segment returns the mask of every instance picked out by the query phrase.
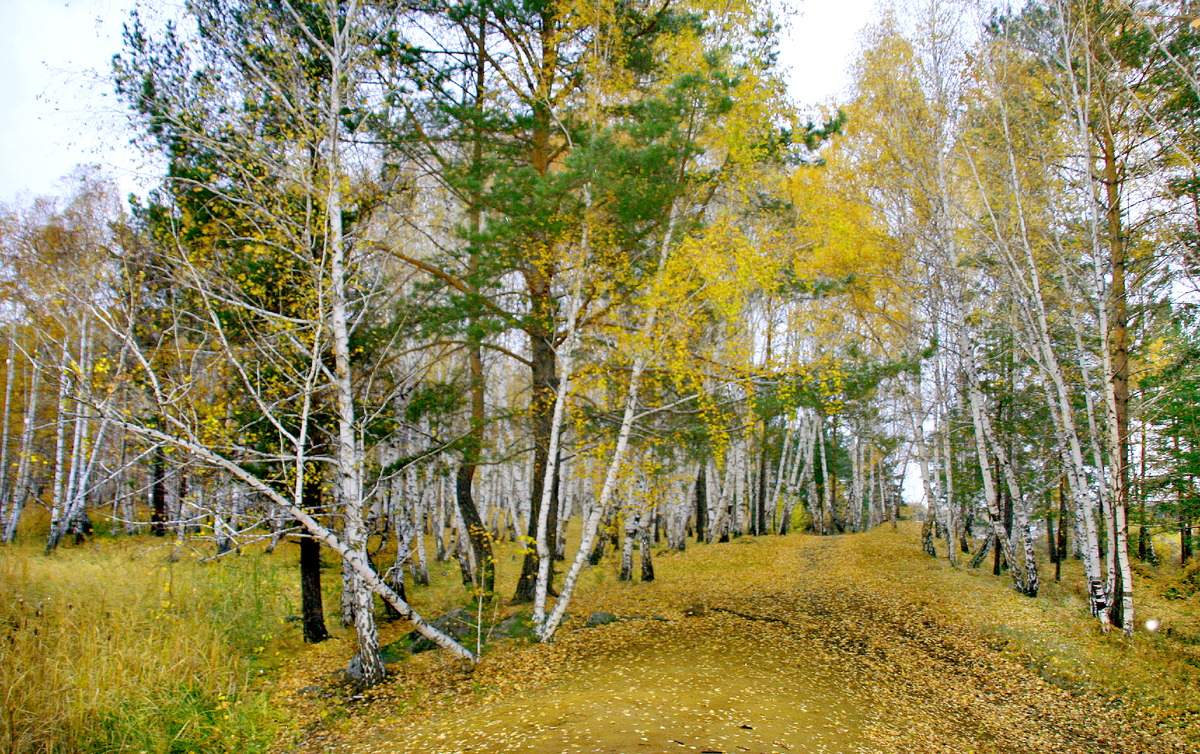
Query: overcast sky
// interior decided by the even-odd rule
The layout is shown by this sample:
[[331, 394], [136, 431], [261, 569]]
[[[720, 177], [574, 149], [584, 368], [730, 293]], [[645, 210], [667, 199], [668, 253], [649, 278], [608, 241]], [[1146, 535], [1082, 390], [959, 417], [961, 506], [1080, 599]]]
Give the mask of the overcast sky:
[[[0, 202], [10, 202], [20, 193], [31, 195], [58, 193], [58, 181], [78, 164], [98, 164], [119, 181], [124, 190], [142, 193], [152, 171], [129, 146], [130, 135], [124, 131], [121, 110], [105, 77], [112, 57], [120, 49], [122, 24], [136, 0], [0, 0], [0, 151]], [[802, 103], [819, 103], [839, 95], [847, 85], [846, 64], [854, 51], [857, 31], [871, 20], [876, 0], [780, 0], [796, 10], [780, 14], [785, 25], [781, 54], [782, 63], [792, 69], [791, 88], [793, 96]]]

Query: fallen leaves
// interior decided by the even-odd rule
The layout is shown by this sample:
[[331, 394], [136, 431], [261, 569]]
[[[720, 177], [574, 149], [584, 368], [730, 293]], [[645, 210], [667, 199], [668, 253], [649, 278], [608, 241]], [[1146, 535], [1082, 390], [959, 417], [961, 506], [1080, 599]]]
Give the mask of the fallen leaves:
[[[1127, 702], [1054, 687], [984, 627], [998, 615], [1012, 615], [1016, 629], [1050, 639], [1063, 617], [964, 572], [920, 570], [913, 532], [886, 529], [849, 538], [766, 537], [754, 548], [714, 545], [661, 561], [654, 584], [585, 584], [576, 598], [577, 616], [605, 610], [623, 619], [599, 628], [563, 631], [554, 645], [502, 644], [469, 676], [434, 652], [394, 666], [395, 677], [357, 700], [296, 697], [291, 704], [324, 704], [327, 710], [291, 750], [374, 752], [583, 752], [668, 751], [983, 752], [1161, 752], [1185, 750], [1189, 742], [1149, 710], [1134, 710]], [[329, 646], [330, 672], [350, 654], [349, 646]], [[1072, 658], [1078, 649], [1059, 636], [1055, 657]], [[311, 720], [313, 710], [297, 708], [297, 714]], [[296, 690], [313, 681], [296, 680]]]

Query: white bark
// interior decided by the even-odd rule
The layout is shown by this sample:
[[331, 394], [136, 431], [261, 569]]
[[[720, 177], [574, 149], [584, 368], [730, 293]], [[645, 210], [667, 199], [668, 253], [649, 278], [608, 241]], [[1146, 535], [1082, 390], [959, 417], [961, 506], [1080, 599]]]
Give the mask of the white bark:
[[1012, 541], [1004, 527], [1003, 519], [997, 506], [996, 490], [993, 482], [991, 461], [988, 449], [988, 431], [985, 427], [986, 416], [984, 395], [980, 387], [972, 355], [968, 349], [965, 327], [960, 334], [960, 349], [963, 356], [963, 363], [967, 366], [968, 388], [974, 428], [975, 445], [983, 483], [985, 503], [997, 546], [1001, 548], [1010, 568], [1010, 573], [1018, 590], [1024, 586], [1020, 568], [1013, 549]]
[[[560, 594], [550, 615], [543, 622], [539, 622], [535, 614], [535, 632], [542, 642], [551, 642], [569, 604], [580, 572], [589, 555], [602, 517], [612, 500], [620, 468], [623, 462], [635, 417], [642, 376], [647, 364], [646, 345], [642, 344], [634, 357], [622, 423], [618, 434], [617, 445], [609, 466], [599, 500], [584, 525], [580, 545], [565, 577]], [[673, 202], [666, 232], [661, 245], [658, 267], [661, 271], [669, 255], [678, 218], [679, 211], [677, 202]], [[657, 307], [651, 307], [641, 328], [642, 339], [648, 339], [653, 333], [657, 317]]]
[[646, 357], [639, 353], [634, 360], [622, 423], [618, 436], [617, 445], [610, 463], [599, 499], [584, 525], [581, 542], [570, 568], [565, 576], [559, 597], [553, 610], [542, 627], [539, 637], [543, 642], [551, 642], [568, 605], [579, 575], [589, 554], [604, 513], [612, 503], [620, 468], [623, 462], [634, 421], [641, 378], [646, 366]]
[[[562, 429], [566, 413], [570, 384], [574, 366], [574, 353], [577, 335], [576, 323], [582, 300], [582, 280], [577, 280], [569, 305], [566, 340], [559, 360], [560, 368], [559, 382], [556, 394], [549, 441], [547, 465], [542, 487], [542, 497], [537, 524], [535, 545], [538, 558], [538, 569], [535, 587], [533, 618], [536, 634], [541, 635], [545, 622], [546, 601], [550, 584], [550, 572], [553, 561], [553, 552], [548, 541], [548, 523], [551, 506], [558, 502], [553, 500], [554, 484], [558, 468]], [[586, 250], [587, 244], [585, 224], [585, 237], [582, 245]]]
[[[326, 53], [331, 67], [327, 116], [328, 212], [328, 233], [325, 250], [329, 264], [328, 290], [330, 307], [329, 326], [333, 342], [334, 370], [338, 423], [335, 453], [339, 481], [334, 490], [341, 495], [340, 505], [344, 522], [344, 536], [348, 548], [366, 558], [366, 536], [363, 519], [363, 456], [356, 423], [349, 345], [346, 244], [342, 224], [342, 182], [340, 146], [340, 119], [342, 115], [342, 86], [346, 71], [348, 36], [353, 25], [354, 5], [341, 17], [341, 8], [330, 4], [327, 10], [333, 31]], [[361, 682], [368, 687], [377, 683], [385, 676], [374, 615], [373, 599], [357, 570], [351, 570], [349, 587], [354, 604], [354, 619], [359, 645], [357, 659]]]
[[4, 532], [6, 522], [10, 507], [10, 497], [9, 450], [11, 406], [15, 375], [16, 352], [15, 324], [10, 335], [6, 361], [6, 371], [5, 392], [2, 415], [4, 419], [3, 424], [0, 428], [0, 533]]
[[792, 512], [802, 490], [814, 479], [814, 465], [817, 435], [815, 422], [809, 417], [802, 414], [800, 418], [801, 427], [799, 445], [804, 449], [801, 457], [801, 447], [797, 448], [788, 485], [788, 493], [780, 523], [780, 534], [790, 531]]
[[958, 534], [959, 526], [954, 500], [953, 468], [952, 447], [950, 436], [949, 415], [945, 419], [946, 423], [942, 431], [944, 472], [945, 483], [944, 488], [947, 506], [947, 521], [951, 563], [956, 565], [957, 561], [956, 549], [958, 545], [959, 538]]
[[817, 534], [829, 534], [833, 523], [833, 486], [830, 479], [824, 427], [824, 417], [820, 416], [817, 429], [823, 482], [822, 495], [824, 503], [818, 502], [814, 509], [814, 513], [819, 523]]
[[15, 538], [23, 510], [30, 493], [37, 411], [39, 401], [41, 370], [38, 365], [35, 350], [35, 357], [30, 359], [29, 365], [30, 375], [28, 379], [26, 406], [23, 422], [15, 485], [12, 488], [9, 500], [9, 514], [3, 534], [3, 542], [11, 542]]
[[[1123, 629], [1127, 636], [1132, 633], [1135, 618], [1132, 594], [1132, 577], [1128, 554], [1127, 527], [1121, 486], [1124, 482], [1122, 471], [1125, 460], [1121, 451], [1123, 446], [1117, 419], [1115, 374], [1109, 328], [1108, 287], [1101, 260], [1105, 255], [1102, 248], [1100, 195], [1094, 172], [1095, 158], [1093, 150], [1096, 114], [1091, 103], [1093, 80], [1099, 77], [1090, 69], [1093, 57], [1089, 39], [1084, 38], [1082, 50], [1077, 49], [1070, 38], [1066, 21], [1068, 11], [1062, 4], [1055, 4], [1059, 14], [1062, 54], [1067, 64], [1061, 67], [1067, 75], [1075, 117], [1076, 135], [1086, 147], [1085, 163], [1081, 171], [1088, 198], [1092, 253], [1092, 276], [1100, 335], [1108, 432], [1109, 477], [1111, 497], [1101, 502], [1109, 532], [1108, 568], [1109, 576], [1105, 587], [1106, 605], [1098, 612], [1102, 622], [1107, 626], [1111, 607], [1116, 598], [1113, 592], [1115, 570], [1119, 569], [1123, 583], [1122, 603]], [[1076, 55], [1081, 55], [1085, 66], [1085, 79], [1081, 86], [1075, 71]]]
[[621, 564], [618, 580], [627, 581], [632, 579], [632, 562], [635, 536], [640, 528], [641, 511], [627, 510], [624, 517]]
[[69, 388], [69, 369], [70, 351], [64, 339], [58, 370], [58, 390], [55, 439], [55, 467], [53, 482], [50, 528], [54, 532], [58, 527], [63, 504], [64, 489], [66, 473], [64, 469], [65, 459], [65, 433]]

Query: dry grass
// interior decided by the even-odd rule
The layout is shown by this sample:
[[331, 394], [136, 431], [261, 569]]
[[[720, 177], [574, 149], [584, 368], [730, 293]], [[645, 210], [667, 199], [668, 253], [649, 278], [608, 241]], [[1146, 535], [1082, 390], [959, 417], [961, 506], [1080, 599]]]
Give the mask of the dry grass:
[[205, 567], [187, 559], [175, 564], [166, 563], [167, 549], [148, 552], [146, 540], [101, 541], [46, 557], [35, 544], [0, 548], [0, 747], [9, 752], [183, 752], [254, 751], [264, 749], [273, 725], [265, 694], [249, 687], [249, 677], [261, 673], [251, 658], [263, 653], [280, 625], [279, 567], [250, 557]]

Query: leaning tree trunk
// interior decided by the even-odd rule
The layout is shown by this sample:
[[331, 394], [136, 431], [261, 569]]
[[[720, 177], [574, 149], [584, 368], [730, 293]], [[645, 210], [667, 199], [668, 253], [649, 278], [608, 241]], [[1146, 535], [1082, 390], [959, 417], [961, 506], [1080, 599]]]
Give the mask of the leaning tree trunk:
[[988, 448], [987, 430], [985, 429], [986, 415], [983, 409], [984, 397], [979, 385], [972, 359], [967, 347], [967, 338], [964, 330], [961, 336], [961, 349], [964, 356], [964, 363], [968, 364], [968, 387], [974, 427], [975, 442], [984, 488], [984, 497], [994, 538], [1010, 566], [1016, 588], [1023, 591], [1024, 584], [1008, 532], [1004, 528], [1003, 519], [996, 504], [997, 494], [993, 480], [991, 460]]

